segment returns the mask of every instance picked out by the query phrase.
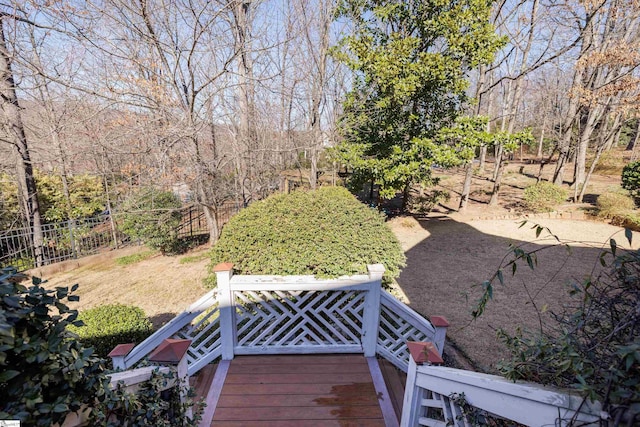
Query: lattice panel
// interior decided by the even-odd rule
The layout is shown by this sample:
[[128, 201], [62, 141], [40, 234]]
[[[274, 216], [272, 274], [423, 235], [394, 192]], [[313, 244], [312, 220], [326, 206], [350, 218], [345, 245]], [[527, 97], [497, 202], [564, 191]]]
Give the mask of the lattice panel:
[[192, 322], [181, 329], [172, 338], [185, 339], [193, 340], [187, 352], [187, 356], [188, 364], [191, 365], [211, 353], [216, 352], [221, 352], [221, 340], [219, 320], [219, 312], [217, 304], [205, 311]]
[[361, 344], [361, 339], [365, 291], [299, 291], [295, 292], [275, 291], [236, 291], [235, 296], [238, 346], [247, 347], [332, 346]]
[[433, 341], [425, 331], [422, 331], [406, 321], [402, 314], [394, 311], [385, 305], [381, 305], [380, 322], [378, 334], [378, 348], [386, 349], [388, 357], [392, 357], [398, 360], [402, 366], [408, 366], [410, 355], [406, 343], [408, 341]]

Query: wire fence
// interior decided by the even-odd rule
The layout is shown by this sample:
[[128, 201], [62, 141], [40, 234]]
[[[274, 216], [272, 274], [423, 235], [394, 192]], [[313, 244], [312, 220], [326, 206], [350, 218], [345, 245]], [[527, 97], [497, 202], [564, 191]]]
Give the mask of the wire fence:
[[[42, 265], [47, 265], [71, 259], [75, 259], [94, 254], [111, 249], [140, 242], [131, 240], [118, 230], [117, 221], [107, 214], [81, 219], [71, 220], [43, 225]], [[12, 266], [22, 271], [36, 267], [32, 228], [24, 227], [0, 231], [0, 267]], [[182, 209], [182, 220], [176, 231], [178, 237], [185, 238], [206, 235], [209, 231], [204, 213], [201, 207], [193, 205]], [[240, 210], [241, 206], [234, 203], [227, 203], [218, 208], [217, 216], [219, 229], [236, 213]]]

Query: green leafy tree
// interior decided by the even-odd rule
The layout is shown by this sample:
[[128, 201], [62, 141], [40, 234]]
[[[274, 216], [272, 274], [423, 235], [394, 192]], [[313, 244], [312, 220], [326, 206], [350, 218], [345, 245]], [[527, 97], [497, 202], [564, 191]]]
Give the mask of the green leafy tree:
[[6, 174], [2, 173], [0, 176], [0, 230], [2, 230], [17, 226], [20, 222], [21, 217], [18, 196], [18, 189], [14, 179]]
[[180, 199], [174, 194], [170, 192], [149, 188], [140, 191], [125, 201], [121, 207], [122, 219], [121, 231], [129, 237], [142, 240], [145, 244], [154, 249], [158, 249], [163, 253], [174, 253], [180, 251], [180, 241], [177, 235], [177, 229], [182, 217], [180, 210], [182, 205]]
[[431, 180], [431, 167], [435, 164], [445, 167], [460, 165], [469, 159], [469, 148], [464, 145], [464, 137], [455, 143], [439, 134], [442, 129], [452, 125], [466, 99], [465, 92], [468, 87], [466, 73], [477, 66], [491, 62], [494, 54], [503, 42], [495, 33], [489, 19], [491, 0], [463, 0], [459, 2], [385, 0], [343, 0], [338, 10], [341, 18], [350, 20], [354, 28], [353, 34], [343, 39], [336, 55], [354, 71], [353, 90], [348, 94], [341, 123], [344, 141], [335, 151], [337, 159], [353, 169], [353, 185], [371, 181], [379, 186], [381, 197], [391, 198], [401, 189], [406, 194], [413, 183], [429, 184]]
[[44, 218], [46, 222], [64, 221], [69, 219], [89, 217], [105, 210], [105, 196], [102, 182], [99, 177], [88, 175], [78, 175], [69, 178], [69, 200], [66, 200], [61, 176], [45, 174], [36, 171], [36, 180], [39, 191], [39, 197]]

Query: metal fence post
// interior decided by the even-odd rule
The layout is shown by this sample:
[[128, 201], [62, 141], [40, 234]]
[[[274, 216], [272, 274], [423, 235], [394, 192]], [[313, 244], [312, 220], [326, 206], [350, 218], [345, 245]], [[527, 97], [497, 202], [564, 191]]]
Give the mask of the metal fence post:
[[71, 249], [73, 258], [76, 259], [78, 258], [77, 253], [75, 242], [75, 240], [73, 230], [75, 224], [75, 220], [73, 219], [69, 219], [68, 222], [69, 233]]

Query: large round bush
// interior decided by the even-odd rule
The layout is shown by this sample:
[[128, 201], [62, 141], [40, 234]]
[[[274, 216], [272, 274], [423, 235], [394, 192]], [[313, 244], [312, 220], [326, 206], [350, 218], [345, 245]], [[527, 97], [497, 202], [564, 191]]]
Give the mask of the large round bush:
[[113, 348], [119, 344], [130, 343], [140, 343], [152, 333], [152, 325], [146, 316], [143, 310], [137, 307], [118, 304], [111, 304], [89, 309], [80, 313], [77, 319], [83, 322], [85, 326], [69, 326], [70, 331], [76, 333], [84, 345], [93, 348], [100, 357], [106, 357]]
[[[367, 264], [382, 263], [386, 269], [384, 280], [386, 284], [398, 276], [406, 260], [397, 238], [385, 224], [383, 215], [359, 202], [346, 189], [338, 187], [324, 187], [317, 190], [275, 195], [251, 205], [233, 217], [224, 228], [220, 239], [212, 250], [212, 267], [221, 262], [232, 262], [238, 274], [316, 275], [320, 277], [338, 277], [342, 275], [367, 274]], [[210, 284], [216, 283], [211, 276]]]

